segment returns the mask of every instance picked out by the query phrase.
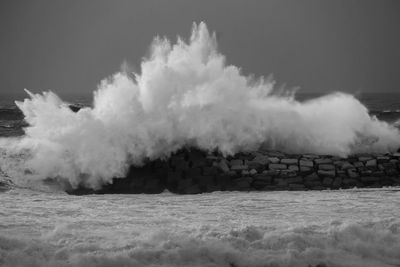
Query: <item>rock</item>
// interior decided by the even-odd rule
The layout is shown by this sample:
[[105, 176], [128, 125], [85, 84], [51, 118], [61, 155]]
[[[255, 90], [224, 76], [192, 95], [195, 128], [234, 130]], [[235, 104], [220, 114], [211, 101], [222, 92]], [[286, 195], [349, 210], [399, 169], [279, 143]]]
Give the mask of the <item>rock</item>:
[[313, 161], [309, 160], [306, 160], [302, 159], [299, 161], [299, 165], [301, 166], [308, 167], [312, 168], [314, 165]]
[[234, 180], [235, 187], [240, 191], [248, 191], [252, 188], [251, 187], [252, 182], [253, 182], [251, 177], [241, 177], [243, 178], [238, 178]]
[[347, 187], [350, 186], [355, 186], [359, 183], [358, 182], [356, 179], [346, 178], [342, 180], [342, 184]]
[[319, 158], [319, 156], [318, 155], [310, 154], [305, 154], [303, 155], [302, 156], [302, 157], [307, 159], [312, 160]]
[[252, 186], [258, 190], [263, 188], [268, 185], [271, 185], [272, 183], [272, 178], [270, 177], [266, 177], [258, 176], [260, 177], [255, 177], [253, 181]]
[[229, 168], [227, 161], [224, 159], [221, 160], [221, 161], [216, 164], [217, 165], [215, 166], [223, 172], [229, 172], [230, 169]]
[[268, 183], [272, 183], [272, 177], [268, 175], [264, 174], [258, 174], [254, 176], [253, 179], [256, 180], [262, 180]]
[[269, 163], [270, 162], [268, 156], [260, 155], [258, 155], [251, 161], [262, 165], [265, 165]]
[[339, 189], [341, 187], [342, 183], [342, 178], [340, 177], [336, 177], [333, 182], [332, 184], [332, 188], [337, 189]]
[[368, 160], [365, 164], [365, 167], [370, 168], [371, 168], [375, 169], [377, 166], [377, 160], [375, 159], [370, 159], [372, 160]]
[[370, 160], [373, 159], [371, 156], [362, 156], [358, 157], [358, 160], [361, 162], [365, 162]]
[[283, 153], [275, 151], [271, 151], [267, 152], [267, 155], [270, 157], [283, 158], [285, 155]]
[[234, 165], [229, 168], [233, 171], [237, 171], [248, 170], [248, 166], [246, 165]]
[[279, 170], [265, 170], [261, 173], [268, 176], [275, 177], [279, 175], [280, 174]]
[[322, 186], [322, 182], [318, 180], [313, 180], [315, 181], [305, 181], [304, 184], [308, 187], [313, 188], [311, 187]]
[[347, 172], [343, 170], [337, 170], [336, 173], [337, 176], [343, 178], [347, 177]]
[[303, 178], [301, 177], [292, 177], [290, 178], [286, 178], [286, 182], [289, 184], [296, 183], [301, 183], [303, 182]]
[[250, 175], [253, 176], [257, 174], [259, 172], [257, 170], [253, 169], [252, 168], [249, 172]]
[[268, 159], [269, 163], [276, 164], [280, 162], [280, 159], [276, 157], [268, 157]]
[[359, 168], [360, 168], [364, 167], [364, 163], [360, 161], [356, 162], [353, 163], [354, 167]]
[[147, 180], [143, 189], [144, 193], [151, 194], [158, 194], [163, 192], [165, 188], [160, 182], [158, 179], [149, 179], [151, 180]]
[[186, 194], [198, 194], [202, 193], [202, 191], [199, 185], [197, 184], [193, 185], [191, 185], [184, 189], [183, 192]]
[[348, 169], [347, 172], [349, 177], [351, 178], [355, 178], [359, 177], [359, 175], [355, 169]]
[[269, 164], [269, 169], [272, 170], [286, 170], [287, 168], [288, 167], [284, 164]]
[[325, 177], [322, 182], [323, 185], [327, 187], [331, 186], [331, 185], [333, 181], [333, 179], [328, 177]]
[[247, 170], [242, 170], [241, 172], [241, 176], [250, 176], [250, 172]]
[[286, 178], [289, 177], [294, 177], [298, 175], [299, 174], [295, 171], [291, 170], [281, 170], [280, 173], [280, 177]]
[[303, 191], [301, 190], [306, 190], [306, 187], [302, 184], [289, 184], [289, 189], [292, 190], [299, 190]]
[[333, 163], [331, 159], [327, 158], [319, 158], [314, 160], [315, 164], [319, 165], [320, 164], [331, 164]]
[[320, 178], [314, 171], [313, 173], [304, 177], [305, 181], [311, 181], [320, 180]]
[[378, 177], [374, 177], [370, 176], [364, 177], [363, 176], [359, 178], [361, 182], [366, 183], [370, 183], [379, 182], [380, 178]]
[[285, 159], [281, 159], [280, 163], [290, 165], [297, 165], [298, 163], [298, 159], [290, 158], [283, 158]]
[[378, 156], [377, 158], [377, 162], [380, 163], [386, 163], [390, 161], [390, 157], [386, 156]]
[[296, 165], [289, 165], [288, 168], [289, 170], [298, 172], [299, 171], [299, 167]]
[[348, 162], [344, 162], [342, 166], [341, 167], [342, 170], [354, 169], [355, 167], [354, 165]]
[[306, 175], [311, 173], [315, 170], [313, 168], [304, 166], [300, 166], [300, 171], [299, 171], [301, 175]]
[[331, 170], [335, 170], [335, 166], [331, 164], [319, 164], [318, 167], [319, 170], [324, 170], [328, 171]]
[[336, 172], [333, 170], [318, 170], [318, 175], [321, 177], [334, 177], [336, 176]]
[[229, 164], [231, 167], [236, 166], [243, 166], [244, 164], [243, 160], [239, 159], [232, 159], [229, 163]]
[[218, 174], [218, 169], [215, 167], [203, 167], [202, 172], [203, 175], [208, 176], [214, 176]]

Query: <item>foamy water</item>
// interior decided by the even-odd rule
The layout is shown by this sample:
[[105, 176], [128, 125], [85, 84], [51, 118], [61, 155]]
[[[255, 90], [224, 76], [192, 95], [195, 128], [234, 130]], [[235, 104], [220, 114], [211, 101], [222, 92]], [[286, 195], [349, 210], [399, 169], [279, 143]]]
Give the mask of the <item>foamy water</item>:
[[232, 193], [218, 192], [210, 194], [178, 196], [167, 193], [159, 195], [108, 195], [70, 196], [63, 193], [51, 193], [37, 192], [25, 189], [15, 189], [0, 194], [1, 203], [0, 214], [0, 266], [234, 266], [315, 266], [322, 263], [329, 266], [400, 266], [400, 189], [353, 190], [339, 191]]

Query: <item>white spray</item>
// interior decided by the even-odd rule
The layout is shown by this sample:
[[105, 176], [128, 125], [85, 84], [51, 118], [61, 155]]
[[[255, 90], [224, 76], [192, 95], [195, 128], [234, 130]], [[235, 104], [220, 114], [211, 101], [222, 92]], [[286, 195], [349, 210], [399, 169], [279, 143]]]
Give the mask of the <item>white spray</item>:
[[173, 45], [166, 39], [156, 38], [152, 44], [150, 56], [141, 63], [141, 73], [132, 75], [123, 71], [102, 81], [94, 95], [93, 108], [84, 108], [75, 114], [54, 93], [30, 94], [30, 99], [17, 103], [30, 126], [26, 128], [24, 138], [11, 141], [1, 140], [1, 146], [12, 154], [27, 152], [28, 156], [19, 162], [21, 169], [28, 170], [36, 177], [55, 177], [66, 180], [73, 186], [83, 183], [95, 188], [115, 177], [123, 177], [130, 164], [141, 164], [145, 158], [154, 159], [167, 156], [184, 146], [193, 146], [207, 150], [218, 150], [226, 155], [240, 151], [257, 149], [261, 146], [284, 152], [330, 154], [342, 156], [358, 152], [390, 152], [400, 147], [400, 134], [396, 128], [369, 115], [367, 108], [351, 95], [338, 93], [301, 103], [295, 100], [294, 96], [284, 96], [274, 93], [274, 82], [269, 79], [255, 79], [242, 75], [239, 68], [225, 64], [225, 57], [218, 52], [215, 35], [209, 33], [205, 24], [194, 24], [190, 41], [186, 42], [180, 39]]

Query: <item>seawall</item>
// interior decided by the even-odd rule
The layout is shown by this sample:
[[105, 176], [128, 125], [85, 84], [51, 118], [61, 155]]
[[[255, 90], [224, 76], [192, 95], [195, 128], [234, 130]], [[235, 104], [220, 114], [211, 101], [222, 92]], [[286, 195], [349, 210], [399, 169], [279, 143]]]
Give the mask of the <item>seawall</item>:
[[400, 185], [400, 153], [377, 155], [365, 154], [355, 155], [345, 158], [307, 154], [297, 155], [286, 154], [279, 152], [261, 151], [246, 153], [239, 153], [233, 156], [224, 157], [216, 153], [207, 153], [195, 149], [179, 151], [166, 160], [158, 160], [149, 162], [142, 167], [131, 167], [126, 177], [122, 178], [114, 178], [112, 184], [108, 184], [97, 190], [89, 189], [83, 186], [66, 191], [71, 194], [90, 194], [95, 193], [99, 194], [118, 193], [160, 193], [167, 189], [173, 193], [184, 194], [193, 194], [217, 191], [262, 191], [285, 190], [316, 190], [358, 188], [369, 188]]

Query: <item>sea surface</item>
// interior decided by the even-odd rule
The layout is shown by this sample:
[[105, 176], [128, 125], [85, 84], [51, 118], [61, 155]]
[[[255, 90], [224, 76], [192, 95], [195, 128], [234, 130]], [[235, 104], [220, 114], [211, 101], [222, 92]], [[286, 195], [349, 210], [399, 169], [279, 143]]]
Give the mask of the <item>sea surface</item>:
[[290, 192], [218, 192], [196, 195], [175, 195], [168, 193], [157, 195], [105, 195], [71, 196], [61, 192], [40, 192], [19, 188], [1, 193], [0, 224], [0, 266], [224, 266], [228, 267], [269, 266], [354, 266], [362, 267], [400, 266], [400, 189], [392, 188], [368, 190], [357, 190]]
[[[168, 192], [158, 195], [103, 195], [71, 196], [56, 188], [24, 187], [15, 185], [4, 175], [0, 180], [0, 266], [225, 266], [229, 267], [274, 266], [374, 266], [400, 266], [400, 188], [358, 189], [331, 191], [281, 192], [218, 192], [196, 195], [174, 195]], [[400, 118], [400, 94], [361, 94], [356, 97], [367, 106], [371, 114], [390, 123], [396, 123]], [[21, 113], [10, 98], [3, 98], [0, 102], [0, 136], [5, 137], [22, 135], [26, 124]], [[90, 98], [68, 98], [69, 103], [91, 106]], [[298, 95], [302, 102], [317, 95]]]

